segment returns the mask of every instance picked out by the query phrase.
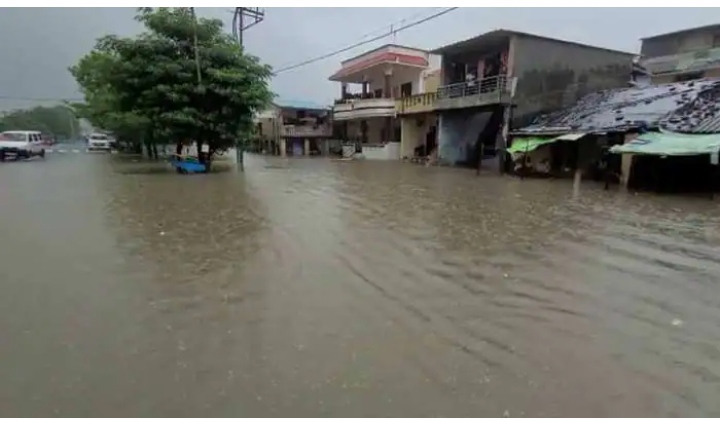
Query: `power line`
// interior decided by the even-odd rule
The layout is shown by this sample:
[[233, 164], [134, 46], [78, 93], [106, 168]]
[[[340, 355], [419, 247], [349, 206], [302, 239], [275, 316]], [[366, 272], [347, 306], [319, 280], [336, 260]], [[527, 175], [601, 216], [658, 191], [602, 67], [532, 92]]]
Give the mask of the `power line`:
[[0, 101], [5, 100], [28, 101], [48, 102], [53, 101], [59, 101], [80, 102], [86, 100], [83, 98], [42, 98], [34, 97], [36, 98], [28, 97], [20, 97], [4, 96], [0, 95]]
[[285, 67], [275, 71], [274, 74], [288, 71], [322, 60], [329, 58], [342, 53], [370, 43], [381, 39], [393, 34], [421, 24], [441, 16], [458, 9], [458, 7], [450, 7], [452, 8], [447, 8], [439, 12], [414, 22], [401, 26], [397, 29], [393, 29], [383, 34], [364, 41], [359, 42], [335, 51], [301, 62], [297, 64]]
[[[392, 34], [394, 26], [401, 25], [405, 22], [422, 16], [426, 12], [420, 12], [406, 17], [402, 19], [392, 22], [376, 29], [357, 38], [359, 42], [364, 40], [369, 37], [373, 37], [378, 36], [378, 34], [382, 32], [383, 37], [388, 35], [388, 27]], [[292, 62], [286, 62], [279, 66], [281, 68], [293, 66]], [[339, 48], [344, 48], [342, 47], [336, 47]]]

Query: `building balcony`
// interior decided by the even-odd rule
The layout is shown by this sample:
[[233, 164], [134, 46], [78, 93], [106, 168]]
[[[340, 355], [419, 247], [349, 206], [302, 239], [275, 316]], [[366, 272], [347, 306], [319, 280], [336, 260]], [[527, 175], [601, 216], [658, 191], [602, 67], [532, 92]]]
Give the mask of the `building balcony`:
[[485, 78], [478, 80], [458, 83], [442, 86], [438, 89], [435, 109], [440, 110], [460, 109], [498, 104], [509, 104], [514, 93], [515, 79], [503, 75]]
[[430, 112], [434, 110], [437, 97], [437, 92], [428, 92], [426, 93], [418, 94], [396, 100], [396, 110], [397, 114], [410, 114]]
[[330, 137], [332, 134], [332, 127], [323, 125], [315, 126], [309, 125], [305, 126], [287, 125], [283, 125], [281, 132], [281, 136], [284, 137], [303, 138], [326, 137]]
[[396, 113], [395, 108], [395, 100], [391, 98], [382, 98], [360, 97], [355, 97], [336, 100], [333, 109], [333, 120], [336, 121], [373, 118], [378, 117], [394, 117]]

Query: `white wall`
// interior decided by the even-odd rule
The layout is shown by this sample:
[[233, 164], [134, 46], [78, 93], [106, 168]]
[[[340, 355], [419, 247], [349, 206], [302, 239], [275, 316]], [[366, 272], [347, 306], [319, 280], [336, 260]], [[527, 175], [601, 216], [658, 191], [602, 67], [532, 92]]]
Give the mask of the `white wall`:
[[[382, 141], [381, 132], [385, 122], [385, 118], [370, 118], [365, 120], [368, 126], [367, 135], [367, 143], [372, 144], [380, 144]], [[352, 120], [348, 121], [348, 135], [353, 139], [361, 137], [361, 120]]]
[[400, 156], [411, 158], [414, 154], [415, 148], [421, 145], [426, 141], [426, 137], [430, 127], [437, 124], [437, 117], [432, 114], [418, 114], [420, 115], [405, 116], [400, 119], [402, 127], [401, 138]]
[[276, 106], [272, 106], [267, 109], [256, 113], [254, 118], [256, 119], [254, 120], [269, 119], [276, 118], [279, 114], [280, 113], [280, 109]]
[[[412, 94], [417, 94], [422, 92], [422, 89], [424, 70], [420, 68], [398, 67], [394, 67], [391, 79], [392, 92], [399, 97], [400, 91], [400, 86], [405, 83], [412, 82]], [[378, 89], [384, 89], [384, 74], [381, 73], [372, 79], [369, 84], [369, 90], [372, 92]]]
[[396, 142], [392, 142], [385, 145], [379, 146], [372, 146], [362, 145], [362, 153], [365, 158], [371, 160], [400, 160], [400, 144]]

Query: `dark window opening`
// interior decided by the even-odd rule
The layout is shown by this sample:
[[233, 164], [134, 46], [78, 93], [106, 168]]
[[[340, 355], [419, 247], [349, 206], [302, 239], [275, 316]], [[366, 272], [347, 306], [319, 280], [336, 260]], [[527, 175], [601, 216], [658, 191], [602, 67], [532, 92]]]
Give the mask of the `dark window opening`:
[[412, 82], [408, 82], [401, 85], [400, 86], [400, 96], [403, 97], [408, 97], [412, 95]]

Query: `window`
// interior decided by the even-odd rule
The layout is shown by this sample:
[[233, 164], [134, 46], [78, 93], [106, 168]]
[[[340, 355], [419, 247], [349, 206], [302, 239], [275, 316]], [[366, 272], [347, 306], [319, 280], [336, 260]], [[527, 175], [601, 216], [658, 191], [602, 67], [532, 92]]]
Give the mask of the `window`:
[[1, 134], [0, 133], [0, 138], [13, 141], [25, 141], [26, 139], [24, 134], [23, 133], [13, 132], [5, 132]]
[[403, 97], [408, 97], [412, 95], [412, 82], [408, 82], [401, 85], [400, 86], [400, 96]]

